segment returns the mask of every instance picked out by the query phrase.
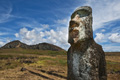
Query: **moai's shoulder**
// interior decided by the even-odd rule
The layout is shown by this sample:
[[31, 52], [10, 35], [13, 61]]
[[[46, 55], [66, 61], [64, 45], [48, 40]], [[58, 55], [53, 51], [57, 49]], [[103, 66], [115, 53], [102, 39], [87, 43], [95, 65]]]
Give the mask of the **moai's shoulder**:
[[104, 56], [104, 52], [102, 46], [98, 44], [95, 42], [92, 44], [94, 50], [95, 50], [96, 53], [103, 54]]

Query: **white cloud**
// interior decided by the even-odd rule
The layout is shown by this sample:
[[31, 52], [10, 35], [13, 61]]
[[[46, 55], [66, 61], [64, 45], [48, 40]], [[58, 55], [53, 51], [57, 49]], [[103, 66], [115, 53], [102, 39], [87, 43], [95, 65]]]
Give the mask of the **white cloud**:
[[23, 28], [21, 29], [20, 30], [20, 34], [23, 35], [27, 33], [28, 32], [27, 28]]
[[17, 22], [17, 24], [23, 27], [28, 27], [32, 28], [36, 27], [40, 27], [40, 23], [35, 20], [34, 20], [30, 18], [24, 18], [28, 21], [27, 22], [23, 21], [25, 22]]
[[111, 32], [114, 33], [120, 33], [120, 26], [116, 27], [114, 27]]
[[42, 24], [35, 20], [30, 18], [25, 18], [29, 21], [27, 22], [17, 22], [17, 24], [23, 27], [28, 27], [34, 29], [38, 30], [36, 31], [46, 30], [44, 29], [49, 29], [49, 24]]
[[[8, 38], [4, 38], [0, 39], [0, 47], [5, 45], [7, 43], [11, 41], [11, 38], [7, 37]], [[4, 40], [4, 41], [3, 42], [3, 40]]]
[[1, 32], [0, 31], [0, 35], [7, 35], [9, 33]]
[[118, 33], [115, 33], [111, 34], [111, 35], [108, 39], [112, 41], [113, 42], [120, 43], [120, 34]]
[[103, 50], [107, 52], [116, 52], [116, 51], [120, 52], [120, 46], [107, 45], [103, 45]]
[[19, 37], [19, 34], [17, 33], [15, 33], [15, 37]]
[[12, 8], [10, 3], [8, 2], [10, 1], [6, 1], [6, 2], [3, 0], [2, 0], [0, 4], [0, 23], [2, 23], [6, 22], [10, 20], [10, 17], [12, 17], [11, 12], [12, 12]]
[[[67, 41], [68, 39], [68, 24], [69, 20], [66, 19], [68, 18], [64, 19], [60, 20], [61, 19], [56, 20], [54, 25], [42, 24], [36, 21], [37, 20], [33, 20], [31, 18], [30, 22], [32, 20], [32, 23], [29, 23], [29, 24], [25, 22], [26, 23], [19, 22], [21, 23], [17, 23], [19, 24], [25, 28], [21, 28], [19, 32], [14, 34], [16, 38], [17, 39], [21, 40], [23, 42], [31, 45], [32, 44], [37, 44], [43, 42], [45, 42], [57, 45], [65, 49], [69, 49], [68, 48], [69, 45]], [[27, 27], [31, 27], [32, 29], [33, 30], [28, 30]]]
[[47, 29], [45, 28], [49, 28], [49, 25], [47, 24], [41, 24], [42, 28]]
[[[36, 29], [28, 30], [27, 28], [24, 28], [20, 29], [20, 32], [15, 34], [16, 35], [16, 34], [20, 36], [17, 38], [21, 38], [21, 41], [26, 43], [29, 44], [36, 44], [40, 42], [44, 42], [44, 39], [41, 38], [45, 36], [44, 35], [42, 32], [38, 32]], [[16, 36], [16, 37], [17, 37], [18, 36]]]
[[86, 0], [86, 3], [83, 5], [87, 5], [92, 7], [93, 13], [93, 30], [96, 30], [100, 28], [104, 27], [105, 23], [115, 20], [120, 19], [120, 14], [119, 16], [120, 12], [120, 0]]
[[105, 32], [107, 30], [103, 29], [102, 28], [101, 32]]
[[4, 45], [5, 43], [1, 41], [0, 42], [0, 47]]
[[67, 18], [63, 19], [59, 19], [54, 22], [58, 24], [64, 24], [62, 25], [68, 24], [69, 20], [70, 19], [65, 19]]
[[106, 41], [106, 38], [104, 34], [102, 33], [96, 33], [95, 41], [98, 42], [100, 42], [101, 43]]
[[20, 29], [19, 33], [17, 33], [15, 34], [16, 38], [18, 38], [23, 42], [29, 44], [37, 44], [43, 42], [45, 42], [57, 45], [65, 49], [67, 49], [69, 45], [67, 41], [68, 40], [68, 36], [67, 38], [68, 34], [67, 27], [60, 27], [59, 29], [58, 27], [56, 31], [52, 29], [48, 31], [39, 31], [35, 29], [29, 30], [26, 28], [24, 28]]

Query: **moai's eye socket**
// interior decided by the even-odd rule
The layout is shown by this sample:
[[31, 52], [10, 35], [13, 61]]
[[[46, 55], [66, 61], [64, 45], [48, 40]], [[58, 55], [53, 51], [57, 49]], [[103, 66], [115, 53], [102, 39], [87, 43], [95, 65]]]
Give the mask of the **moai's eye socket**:
[[79, 27], [79, 24], [74, 21], [70, 21], [70, 28]]
[[69, 28], [69, 32], [73, 31], [76, 27], [79, 27], [79, 24], [74, 21], [70, 21], [70, 22], [69, 26], [70, 24]]

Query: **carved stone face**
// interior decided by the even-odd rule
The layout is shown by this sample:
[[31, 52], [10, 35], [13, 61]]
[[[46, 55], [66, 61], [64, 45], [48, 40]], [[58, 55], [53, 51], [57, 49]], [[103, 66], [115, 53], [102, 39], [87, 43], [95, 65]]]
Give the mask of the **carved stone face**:
[[89, 40], [87, 39], [93, 38], [92, 23], [92, 11], [90, 7], [81, 7], [79, 8], [72, 14], [71, 19], [69, 23], [69, 38], [68, 42], [72, 44], [72, 43], [76, 43], [82, 41]]

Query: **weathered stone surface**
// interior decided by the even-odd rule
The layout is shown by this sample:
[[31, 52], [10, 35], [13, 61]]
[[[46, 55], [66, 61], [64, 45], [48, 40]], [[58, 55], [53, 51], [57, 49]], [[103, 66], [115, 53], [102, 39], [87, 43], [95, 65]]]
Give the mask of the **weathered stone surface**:
[[69, 26], [69, 37], [68, 41], [71, 45], [67, 53], [68, 65], [68, 80], [107, 80], [106, 69], [106, 64], [104, 51], [103, 51], [101, 46], [96, 43], [93, 39], [92, 22], [92, 10], [91, 8], [87, 6], [82, 6], [84, 7], [77, 8], [73, 14], [72, 14]]

